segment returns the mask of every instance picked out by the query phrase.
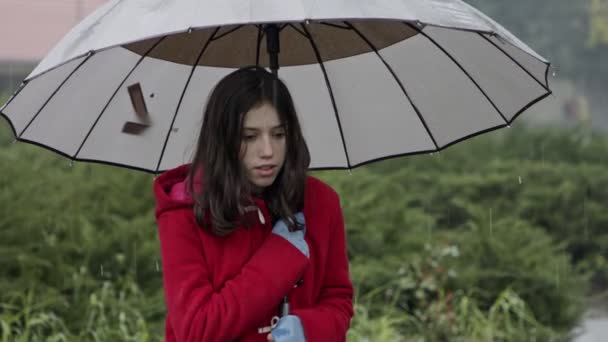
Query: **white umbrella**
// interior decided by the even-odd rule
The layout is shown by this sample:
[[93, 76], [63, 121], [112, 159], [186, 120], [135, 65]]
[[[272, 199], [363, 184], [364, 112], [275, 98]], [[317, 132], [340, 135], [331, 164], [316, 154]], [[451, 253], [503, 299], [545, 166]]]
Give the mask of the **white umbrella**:
[[291, 90], [312, 157], [311, 169], [350, 168], [372, 161], [402, 155], [437, 151], [466, 138], [510, 124], [521, 112], [550, 94], [547, 78], [549, 63], [498, 24], [474, 8], [459, 0], [205, 0], [110, 0], [75, 27], [32, 72], [1, 111], [10, 123], [17, 139], [46, 147], [75, 160], [103, 162], [157, 173], [190, 160], [202, 118], [203, 108], [207, 95], [218, 80], [239, 67], [256, 64], [269, 67], [269, 52], [275, 44], [273, 32], [280, 38], [280, 76]]

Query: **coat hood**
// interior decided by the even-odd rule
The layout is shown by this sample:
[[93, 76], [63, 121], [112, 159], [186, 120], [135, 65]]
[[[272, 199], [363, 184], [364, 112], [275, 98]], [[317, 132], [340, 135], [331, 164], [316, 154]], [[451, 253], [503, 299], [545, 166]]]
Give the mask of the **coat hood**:
[[167, 171], [158, 176], [154, 182], [153, 188], [157, 206], [156, 205], [155, 215], [157, 219], [164, 212], [171, 210], [185, 208], [192, 208], [194, 204], [194, 201], [187, 190], [187, 179], [190, 168], [190, 164], [186, 164]]
[[[194, 206], [194, 200], [188, 190], [188, 177], [190, 170], [191, 164], [185, 164], [175, 168], [164, 172], [155, 179], [153, 187], [157, 205], [155, 212], [156, 220], [165, 212], [180, 209], [188, 209], [192, 210]], [[244, 208], [246, 213], [242, 219], [246, 220], [254, 220], [261, 219], [261, 221], [266, 221], [262, 217], [259, 207], [266, 211], [266, 203], [261, 197], [252, 196], [253, 205], [249, 205]], [[204, 189], [202, 182], [195, 179], [194, 184], [196, 190], [199, 191]]]

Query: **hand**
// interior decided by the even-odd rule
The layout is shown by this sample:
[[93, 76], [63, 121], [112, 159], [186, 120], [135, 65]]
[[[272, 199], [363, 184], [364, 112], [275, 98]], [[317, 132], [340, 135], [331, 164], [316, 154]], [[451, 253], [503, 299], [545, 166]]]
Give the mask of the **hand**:
[[271, 333], [267, 335], [267, 340], [271, 342], [305, 342], [306, 340], [304, 335], [303, 328], [301, 321], [298, 316], [292, 315], [288, 315], [281, 318], [276, 326]]
[[290, 231], [286, 222], [282, 219], [276, 222], [271, 232], [282, 237], [288, 241], [308, 258], [309, 256], [309, 247], [304, 238], [306, 229], [304, 216], [302, 212], [297, 212], [295, 216], [297, 222], [301, 228], [301, 230], [294, 231]]

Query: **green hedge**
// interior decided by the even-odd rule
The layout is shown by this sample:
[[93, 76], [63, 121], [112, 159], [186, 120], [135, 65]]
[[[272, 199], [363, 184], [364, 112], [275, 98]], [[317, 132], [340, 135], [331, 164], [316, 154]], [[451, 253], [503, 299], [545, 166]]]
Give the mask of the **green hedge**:
[[[554, 131], [533, 131], [520, 127], [464, 142], [432, 156], [415, 156], [382, 162], [348, 172], [320, 172], [314, 173], [334, 186], [341, 195], [348, 232], [353, 281], [357, 288], [356, 314], [348, 340], [396, 341], [401, 340], [490, 340], [519, 341], [535, 335], [539, 340], [562, 339], [581, 315], [590, 277], [598, 287], [606, 280], [607, 217], [603, 210], [608, 202], [608, 177], [605, 173], [608, 142], [606, 136]], [[0, 324], [3, 340], [161, 340], [165, 310], [151, 187], [153, 176], [102, 165], [77, 163], [72, 167], [67, 160], [41, 148], [19, 143], [12, 145], [12, 137], [6, 128], [0, 130]]]

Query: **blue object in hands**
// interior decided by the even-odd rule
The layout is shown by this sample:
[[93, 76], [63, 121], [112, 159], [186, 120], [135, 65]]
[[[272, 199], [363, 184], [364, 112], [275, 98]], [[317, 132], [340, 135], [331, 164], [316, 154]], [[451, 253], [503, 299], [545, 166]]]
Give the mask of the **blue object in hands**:
[[302, 230], [299, 230], [291, 232], [288, 227], [285, 221], [282, 219], [276, 222], [273, 228], [272, 233], [276, 234], [282, 237], [288, 241], [308, 258], [309, 256], [309, 247], [307, 243], [304, 238], [306, 229], [305, 224], [305, 220], [304, 216], [302, 212], [295, 213], [296, 221], [302, 226]]
[[278, 321], [277, 325], [271, 332], [275, 342], [305, 342], [306, 340], [304, 334], [303, 327], [301, 321], [298, 316], [292, 315], [288, 315], [283, 317]]

